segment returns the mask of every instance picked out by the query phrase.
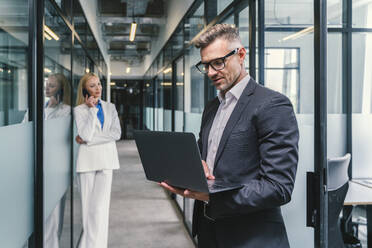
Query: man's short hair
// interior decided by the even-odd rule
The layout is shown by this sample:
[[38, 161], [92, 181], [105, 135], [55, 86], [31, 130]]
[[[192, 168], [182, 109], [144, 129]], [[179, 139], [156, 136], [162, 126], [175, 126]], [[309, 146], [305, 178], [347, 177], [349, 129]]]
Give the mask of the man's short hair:
[[219, 38], [224, 39], [231, 42], [236, 41], [241, 42], [238, 31], [238, 28], [230, 24], [217, 24], [213, 26], [212, 26], [203, 33], [195, 40], [194, 44], [197, 48], [201, 48], [201, 49], [206, 47], [214, 41]]

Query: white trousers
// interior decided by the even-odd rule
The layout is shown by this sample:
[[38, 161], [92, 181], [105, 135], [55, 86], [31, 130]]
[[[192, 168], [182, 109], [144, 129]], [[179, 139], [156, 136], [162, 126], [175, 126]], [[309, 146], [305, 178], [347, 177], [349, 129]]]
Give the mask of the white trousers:
[[59, 248], [59, 241], [62, 231], [64, 215], [65, 204], [66, 196], [66, 192], [61, 199], [60, 201], [52, 212], [47, 219], [45, 224], [44, 241], [44, 247], [49, 248]]
[[107, 247], [108, 239], [109, 208], [110, 204], [110, 198], [112, 179], [112, 170], [103, 170], [99, 171], [78, 173], [79, 177], [81, 194], [82, 207], [83, 234], [78, 248], [103, 248]]

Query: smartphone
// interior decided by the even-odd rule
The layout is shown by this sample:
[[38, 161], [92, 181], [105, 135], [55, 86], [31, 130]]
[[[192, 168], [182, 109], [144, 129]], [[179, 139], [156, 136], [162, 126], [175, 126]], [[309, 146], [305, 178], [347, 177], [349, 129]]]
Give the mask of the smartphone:
[[82, 89], [82, 93], [85, 99], [88, 95], [88, 97], [89, 99], [90, 95], [88, 91], [84, 88]]

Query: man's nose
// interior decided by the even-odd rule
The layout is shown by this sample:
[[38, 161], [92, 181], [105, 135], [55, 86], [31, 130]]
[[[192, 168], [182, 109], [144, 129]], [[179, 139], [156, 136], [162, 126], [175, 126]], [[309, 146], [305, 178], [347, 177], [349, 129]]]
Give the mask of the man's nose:
[[208, 73], [207, 74], [209, 78], [213, 78], [217, 73], [217, 71], [211, 66], [209, 66], [208, 69]]

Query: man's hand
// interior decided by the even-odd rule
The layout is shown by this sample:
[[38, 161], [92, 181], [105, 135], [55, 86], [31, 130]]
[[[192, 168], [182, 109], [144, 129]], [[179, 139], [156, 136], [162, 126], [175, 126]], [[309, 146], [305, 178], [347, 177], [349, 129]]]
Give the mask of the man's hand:
[[78, 134], [75, 139], [78, 144], [86, 144], [86, 143]]
[[214, 180], [215, 178], [210, 172], [209, 168], [207, 164], [203, 159], [202, 162], [202, 163], [206, 178], [209, 180]]
[[209, 194], [207, 193], [193, 191], [186, 189], [182, 189], [175, 187], [171, 186], [164, 182], [162, 182], [158, 184], [167, 190], [173, 193], [180, 195], [184, 197], [190, 198], [202, 201], [209, 201]]

